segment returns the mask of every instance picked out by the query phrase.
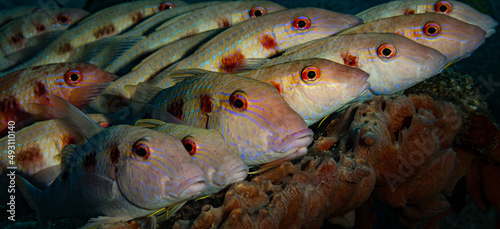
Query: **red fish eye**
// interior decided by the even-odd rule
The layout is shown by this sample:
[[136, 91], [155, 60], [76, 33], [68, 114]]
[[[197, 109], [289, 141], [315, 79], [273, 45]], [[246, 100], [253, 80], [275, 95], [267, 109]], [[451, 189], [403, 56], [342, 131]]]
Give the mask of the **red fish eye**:
[[230, 103], [233, 108], [238, 111], [245, 111], [247, 108], [248, 104], [246, 96], [243, 92], [239, 91], [235, 91], [230, 97]]
[[83, 79], [82, 73], [78, 70], [73, 70], [75, 69], [67, 71], [64, 78], [65, 82], [71, 85], [76, 85], [80, 83]]
[[387, 59], [389, 59], [395, 56], [396, 54], [396, 49], [393, 45], [385, 43], [381, 45], [380, 45], [377, 50], [377, 55], [382, 58]]
[[450, 2], [446, 1], [440, 1], [435, 4], [435, 11], [439, 13], [450, 14], [452, 10], [452, 6]]
[[58, 21], [63, 24], [66, 25], [70, 23], [70, 17], [69, 15], [65, 13], [62, 13], [58, 15]]
[[441, 28], [439, 24], [435, 22], [428, 22], [424, 25], [423, 29], [423, 33], [426, 35], [431, 36], [436, 36], [440, 34]]
[[109, 127], [110, 126], [109, 122], [105, 121], [100, 121], [98, 124], [105, 128]]
[[196, 142], [195, 141], [192, 137], [188, 136], [182, 140], [182, 144], [183, 144], [187, 152], [191, 155], [192, 155], [196, 154], [197, 150]]
[[311, 66], [307, 66], [309, 67], [306, 67], [302, 70], [301, 77], [302, 80], [307, 82], [314, 81], [320, 78], [321, 74], [321, 72], [317, 67]]
[[250, 17], [253, 18], [261, 16], [266, 14], [267, 12], [265, 8], [260, 6], [256, 6], [252, 7], [249, 13]]
[[133, 153], [137, 156], [141, 158], [146, 160], [147, 159], [150, 157], [150, 150], [148, 146], [146, 144], [138, 142], [138, 143], [135, 144], [133, 149]]
[[295, 29], [301, 30], [305, 30], [311, 27], [311, 22], [309, 18], [304, 16], [298, 16], [293, 20], [292, 25]]
[[161, 3], [161, 4], [159, 8], [160, 11], [163, 11], [169, 9], [174, 8], [174, 4], [173, 4], [169, 2], [165, 2]]

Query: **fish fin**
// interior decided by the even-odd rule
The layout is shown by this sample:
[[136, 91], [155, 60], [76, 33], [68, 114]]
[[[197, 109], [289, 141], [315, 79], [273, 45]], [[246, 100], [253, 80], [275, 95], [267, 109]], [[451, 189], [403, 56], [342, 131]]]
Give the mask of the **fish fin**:
[[106, 38], [108, 39], [112, 39], [107, 46], [103, 50], [102, 47], [98, 49], [96, 55], [93, 55], [89, 63], [91, 63], [101, 67], [107, 66], [117, 59], [122, 55], [128, 50], [140, 41], [145, 38], [142, 36], [117, 36], [113, 37]]
[[103, 203], [107, 203], [113, 200], [117, 197], [118, 189], [116, 182], [112, 179], [92, 173], [85, 173], [83, 179], [83, 184], [82, 193], [85, 198], [85, 200], [91, 203], [95, 203], [99, 204]]
[[187, 201], [181, 201], [183, 202], [176, 203], [171, 205], [156, 212], [157, 221], [163, 221], [167, 220], [174, 214], [182, 208]]
[[88, 219], [88, 222], [83, 226], [79, 228], [82, 229], [91, 229], [100, 228], [101, 225], [110, 224], [112, 223], [126, 221], [131, 220], [131, 217], [127, 216], [118, 216], [114, 217], [108, 216], [98, 216], [100, 217]]
[[134, 126], [145, 127], [143, 128], [148, 128], [152, 129], [158, 127], [156, 126], [161, 126], [165, 124], [167, 124], [166, 123], [160, 120], [152, 119], [141, 119], [137, 121], [136, 121], [134, 125]]
[[73, 105], [79, 109], [83, 109], [87, 107], [90, 103], [93, 100], [106, 88], [111, 84], [111, 82], [107, 82], [105, 83], [101, 83], [93, 84], [91, 85], [78, 88], [73, 91], [70, 96], [69, 99]]
[[160, 120], [165, 122], [170, 123], [185, 125], [190, 125], [185, 122], [179, 119], [167, 111], [160, 108], [151, 104], [147, 104], [145, 107], [147, 115], [148, 113], [152, 118], [153, 119]]
[[162, 79], [160, 78], [168, 77], [172, 79], [172, 82], [177, 83], [181, 82], [186, 79], [195, 76], [209, 73], [213, 73], [212, 72], [207, 70], [201, 69], [182, 69], [180, 70], [176, 70], [172, 72], [166, 72], [166, 74], [164, 74], [165, 71], [156, 76], [155, 78]]
[[26, 47], [21, 50], [11, 53], [3, 57], [6, 58], [2, 61], [7, 61], [17, 64], [26, 61], [35, 55], [40, 51], [40, 48], [34, 47]]
[[61, 160], [60, 168], [61, 172], [66, 171], [70, 168], [74, 166], [74, 162], [73, 164], [74, 159], [73, 158], [77, 157], [80, 155], [75, 155], [76, 153], [76, 148], [79, 146], [72, 144], [68, 144], [70, 145], [67, 145], [62, 149], [60, 154]]
[[18, 175], [17, 174], [15, 179], [17, 186], [20, 191], [27, 201], [30, 207], [37, 212], [39, 211], [39, 207], [40, 200], [42, 193], [42, 191], [34, 186], [24, 178]]
[[231, 73], [238, 73], [256, 69], [262, 66], [270, 61], [270, 59], [264, 58], [251, 58], [247, 59], [244, 59], [237, 64]]
[[86, 139], [90, 139], [94, 135], [99, 132], [103, 130], [104, 128], [93, 120], [84, 114], [74, 106], [67, 101], [60, 97], [55, 95], [50, 95], [50, 99], [52, 106], [58, 110], [58, 111], [63, 112], [66, 116], [65, 121], [69, 124], [74, 127], [76, 131], [82, 134]]
[[47, 105], [40, 104], [34, 103], [27, 103], [26, 108], [27, 112], [38, 118], [42, 120], [47, 120], [59, 118], [63, 118], [65, 116], [59, 112], [54, 108]]
[[[55, 40], [58, 38], [68, 30], [57, 30], [59, 31], [55, 31], [47, 32], [36, 37], [31, 39], [37, 39], [38, 42], [37, 43], [35, 46], [31, 46], [37, 50], [41, 51], [42, 50], [48, 46]], [[33, 53], [31, 53], [31, 56], [33, 56]]]
[[[131, 99], [130, 107], [134, 113], [137, 113], [138, 111], [142, 111], [146, 104], [148, 104], [154, 97], [154, 96], [162, 90], [161, 88], [153, 86], [153, 85], [143, 82], [135, 86], [135, 92]], [[131, 85], [127, 85], [126, 87], [127, 91]]]
[[41, 170], [31, 176], [34, 181], [41, 187], [45, 188], [47, 187], [57, 178], [61, 171], [61, 166], [59, 165], [55, 165]]

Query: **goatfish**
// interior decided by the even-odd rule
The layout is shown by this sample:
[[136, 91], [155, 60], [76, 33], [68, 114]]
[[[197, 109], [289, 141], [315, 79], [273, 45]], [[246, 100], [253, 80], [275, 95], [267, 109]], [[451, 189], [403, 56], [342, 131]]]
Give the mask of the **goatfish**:
[[50, 220], [61, 218], [90, 219], [83, 228], [87, 228], [117, 221], [126, 221], [151, 214], [165, 206], [192, 198], [204, 192], [206, 179], [203, 172], [191, 158], [178, 138], [164, 133], [149, 129], [135, 126], [123, 125], [112, 126], [104, 129], [75, 108], [60, 97], [51, 96], [56, 108], [68, 114], [71, 125], [75, 126], [88, 140], [84, 145], [66, 145], [61, 152], [61, 174], [44, 190], [39, 190], [19, 175], [15, 177], [19, 189], [29, 204], [37, 213], [38, 222], [41, 227], [49, 227]]
[[155, 32], [150, 34], [145, 38], [126, 51], [118, 58], [105, 68], [108, 71], [114, 73], [123, 67], [128, 63], [138, 58], [154, 51], [167, 44], [198, 33], [220, 28], [227, 28], [244, 21], [278, 11], [286, 9], [278, 4], [268, 1], [237, 1], [220, 4], [216, 4], [189, 12], [169, 20], [157, 28]]
[[[365, 90], [369, 89], [370, 85], [367, 81], [369, 74], [360, 69], [347, 66], [325, 59], [310, 58], [312, 59], [297, 60], [243, 72], [237, 74], [264, 82], [268, 83], [275, 87], [292, 109], [300, 115], [309, 126], [313, 124], [329, 114], [344, 106], [362, 94]], [[175, 74], [186, 76], [201, 74], [211, 74], [208, 71], [196, 69], [187, 69], [175, 72]], [[163, 85], [166, 83], [157, 81], [160, 84], [155, 86]], [[228, 73], [227, 78], [233, 75]]]
[[73, 51], [81, 46], [104, 38], [113, 36], [118, 34], [141, 21], [145, 18], [150, 16], [163, 10], [173, 8], [174, 6], [186, 4], [183, 1], [177, 0], [166, 1], [162, 0], [149, 0], [147, 1], [140, 1], [124, 3], [111, 7], [107, 8], [95, 13], [81, 21], [78, 25], [68, 30], [53, 42], [34, 58], [14, 68], [14, 70], [34, 66], [52, 63], [59, 63], [77, 59], [84, 54]]
[[119, 111], [129, 105], [129, 101], [133, 94], [128, 90], [126, 86], [133, 85], [146, 81], [172, 64], [193, 53], [194, 50], [205, 42], [221, 32], [224, 29], [218, 29], [205, 32], [182, 39], [167, 45], [150, 55], [133, 68], [131, 72], [123, 76], [116, 80], [104, 90], [90, 103], [89, 107], [98, 112], [103, 113], [110, 113]]
[[281, 56], [273, 59], [262, 67], [295, 60], [314, 58], [323, 58], [352, 67], [358, 68], [370, 74], [368, 81], [371, 85], [369, 91], [367, 91], [359, 98], [354, 101], [365, 101], [375, 95], [384, 94], [391, 94], [399, 92], [439, 73], [443, 70], [447, 61], [445, 56], [436, 50], [417, 43], [405, 37], [394, 34], [389, 33], [385, 34], [354, 34], [340, 35], [326, 38], [295, 47], [287, 51]]
[[50, 106], [51, 102], [49, 98], [50, 95], [57, 95], [66, 99], [79, 108], [84, 108], [98, 94], [112, 81], [118, 77], [93, 65], [85, 63], [60, 63], [33, 67], [14, 72], [0, 78], [0, 129], [5, 133], [9, 121], [16, 122], [17, 129], [21, 128], [19, 121], [24, 120], [32, 115], [28, 114], [27, 106], [30, 102]]
[[456, 19], [479, 27], [486, 32], [486, 38], [492, 35], [496, 32], [495, 28], [498, 23], [491, 17], [478, 11], [466, 4], [458, 1], [416, 0], [404, 0], [399, 1], [391, 1], [368, 9], [355, 15], [366, 23], [372, 21], [395, 16], [418, 14], [430, 12], [434, 12], [444, 14], [452, 17]]
[[25, 6], [19, 6], [14, 8], [6, 9], [0, 11], [0, 26], [16, 18], [33, 13], [41, 10], [39, 6], [35, 5], [27, 5]]
[[210, 71], [230, 73], [239, 65], [245, 63], [247, 58], [270, 58], [282, 52], [291, 47], [313, 40], [330, 36], [348, 28], [363, 23], [360, 19], [353, 16], [334, 12], [317, 8], [298, 8], [272, 13], [250, 20], [243, 22], [228, 29], [218, 35], [198, 49], [195, 53], [166, 69], [162, 74], [167, 74], [175, 70], [193, 68], [205, 69]]
[[141, 105], [150, 104], [172, 114], [177, 118], [191, 125], [201, 128], [214, 129], [221, 133], [227, 145], [248, 165], [253, 165], [290, 160], [302, 156], [307, 153], [307, 146], [311, 143], [313, 133], [304, 121], [284, 100], [275, 87], [263, 82], [245, 77], [236, 75], [229, 77], [225, 74], [213, 73], [188, 78], [170, 88], [162, 89], [143, 83], [138, 84], [133, 100], [133, 111], [139, 110], [143, 110]]
[[2, 26], [0, 30], [3, 36], [0, 39], [0, 70], [4, 70], [34, 55], [39, 50], [44, 48], [60, 35], [68, 28], [87, 16], [89, 13], [81, 9], [67, 8], [61, 8], [55, 10], [45, 11], [41, 11], [20, 17]]
[[[61, 119], [54, 119], [50, 120], [42, 121], [16, 131], [15, 146], [9, 146], [9, 139], [13, 139], [6, 136], [0, 139], [0, 149], [3, 149], [3, 153], [0, 158], [0, 175], [2, 175], [5, 170], [9, 165], [8, 150], [9, 148], [16, 153], [14, 159], [18, 174], [29, 179], [30, 182], [43, 189], [47, 187], [60, 173], [60, 167], [61, 159], [60, 154], [64, 146], [71, 144], [81, 145], [85, 143], [85, 139], [76, 131], [72, 128], [68, 126]], [[110, 122], [103, 114], [88, 114], [87, 116], [103, 127], [108, 127]]]
[[371, 33], [395, 33], [406, 37], [418, 43], [435, 49], [445, 55], [448, 63], [453, 63], [459, 60], [470, 56], [478, 47], [484, 43], [486, 32], [480, 28], [445, 15], [436, 13], [419, 14], [398, 16], [373, 21], [354, 27], [342, 32], [342, 34]]

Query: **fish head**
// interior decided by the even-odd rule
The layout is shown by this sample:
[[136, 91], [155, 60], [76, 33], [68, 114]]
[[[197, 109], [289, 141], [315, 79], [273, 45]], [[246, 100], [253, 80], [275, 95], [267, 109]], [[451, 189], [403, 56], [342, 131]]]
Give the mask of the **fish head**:
[[364, 91], [368, 89], [370, 85], [367, 81], [369, 74], [360, 69], [347, 66], [325, 59], [312, 58], [312, 59], [297, 60], [267, 67], [270, 71], [269, 75], [276, 74], [280, 75], [275, 79], [271, 80], [271, 84], [276, 87], [290, 106], [305, 120], [308, 125], [311, 125], [317, 121], [358, 97]]
[[230, 77], [224, 77], [229, 86], [225, 89], [224, 93], [219, 93], [217, 100], [219, 108], [210, 117], [208, 128], [216, 129], [222, 134], [226, 143], [233, 151], [238, 153], [242, 160], [248, 165], [253, 165], [266, 163], [285, 158], [293, 158], [304, 155], [307, 151], [307, 147], [312, 141], [312, 132], [304, 121], [284, 100], [275, 87], [263, 82], [241, 76], [234, 75]]
[[360, 41], [355, 46], [360, 51], [353, 51], [359, 53], [359, 58], [358, 67], [371, 75], [368, 80], [370, 84], [370, 90], [376, 94], [392, 94], [410, 87], [441, 72], [444, 68], [447, 60], [445, 56], [438, 51], [429, 47], [419, 44], [405, 37], [394, 34], [354, 34], [350, 35], [345, 35], [347, 40]]
[[427, 13], [423, 14], [420, 14], [401, 16], [397, 19], [401, 19], [399, 25], [401, 27], [394, 32], [409, 38], [419, 43], [437, 50], [446, 56], [449, 62], [454, 62], [471, 55], [471, 53], [484, 43], [486, 32], [478, 27], [453, 18], [446, 15], [435, 13]]
[[314, 40], [330, 36], [340, 32], [351, 27], [362, 23], [362, 20], [354, 16], [317, 8], [300, 8], [296, 9], [288, 10], [273, 14], [277, 18], [275, 27], [273, 28], [273, 32], [278, 48], [282, 50]]
[[230, 149], [225, 142], [221, 134], [215, 130], [196, 128], [197, 129], [184, 133], [187, 135], [181, 140], [186, 150], [193, 158], [204, 172], [207, 179], [207, 190], [205, 190], [204, 194], [211, 194], [219, 191], [231, 184], [245, 179], [248, 173], [249, 168], [244, 163], [239, 156]]
[[486, 32], [486, 38], [492, 35], [496, 32], [495, 28], [498, 23], [491, 17], [478, 11], [472, 7], [464, 3], [457, 1], [438, 1], [434, 6], [435, 12], [444, 14], [452, 17], [459, 20], [479, 27]]
[[50, 11], [43, 11], [39, 13], [39, 17], [43, 17], [47, 16], [50, 17], [50, 24], [53, 28], [57, 28], [64, 29], [70, 27], [89, 15], [89, 12], [86, 11], [81, 9], [73, 8], [61, 8], [61, 9]]
[[232, 2], [224, 3], [225, 7], [229, 7], [234, 10], [234, 14], [231, 16], [232, 24], [235, 24], [249, 19], [259, 17], [271, 13], [283, 10], [287, 9], [286, 8], [276, 3], [269, 1], [236, 1]]
[[106, 128], [111, 126], [111, 121], [106, 115], [98, 113], [94, 113], [96, 114], [86, 114], [88, 117], [103, 127]]
[[129, 132], [122, 139], [122, 143], [115, 149], [111, 150], [110, 157], [110, 161], [116, 168], [116, 178], [120, 191], [128, 201], [139, 207], [146, 209], [158, 209], [172, 204], [181, 201], [195, 197], [204, 191], [206, 187], [206, 179], [203, 172], [187, 153], [179, 139], [171, 135], [157, 131], [140, 127], [130, 126], [128, 130], [121, 130]]

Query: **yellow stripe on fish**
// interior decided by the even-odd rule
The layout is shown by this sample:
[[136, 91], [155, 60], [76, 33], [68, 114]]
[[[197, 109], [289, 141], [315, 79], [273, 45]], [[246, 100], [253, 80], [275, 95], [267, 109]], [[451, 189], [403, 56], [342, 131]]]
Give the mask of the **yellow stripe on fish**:
[[418, 43], [435, 49], [443, 54], [447, 57], [447, 63], [452, 63], [469, 56], [481, 45], [484, 43], [486, 32], [480, 28], [445, 15], [436, 13], [419, 14], [398, 16], [378, 20], [359, 25], [342, 32], [342, 34], [369, 33], [395, 33], [406, 37], [413, 40]]
[[417, 14], [432, 12], [444, 14], [452, 17], [467, 23], [481, 27], [487, 33], [485, 37], [488, 37], [495, 33], [495, 28], [498, 23], [493, 18], [478, 11], [464, 3], [457, 1], [420, 0], [405, 0], [403, 1], [393, 1], [383, 4], [381, 4], [356, 14], [356, 16], [362, 19], [365, 23], [376, 20], [395, 16]]
[[144, 39], [136, 44], [105, 68], [108, 71], [114, 73], [126, 65], [126, 64], [167, 44], [198, 33], [220, 28], [227, 28], [244, 21], [270, 13], [286, 9], [278, 4], [268, 1], [236, 1], [220, 4], [216, 4], [189, 12], [169, 20], [159, 27], [160, 29], [150, 34]]

